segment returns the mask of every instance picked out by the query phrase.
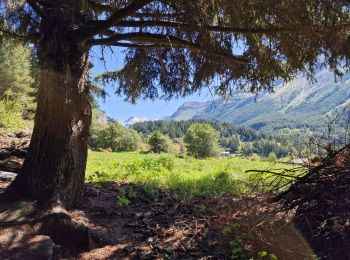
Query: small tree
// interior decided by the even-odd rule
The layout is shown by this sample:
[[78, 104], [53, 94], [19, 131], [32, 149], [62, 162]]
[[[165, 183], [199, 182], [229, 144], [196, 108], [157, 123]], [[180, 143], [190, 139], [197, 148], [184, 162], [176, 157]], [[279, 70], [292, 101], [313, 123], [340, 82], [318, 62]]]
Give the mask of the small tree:
[[118, 139], [118, 144], [117, 151], [122, 151], [129, 152], [136, 151], [140, 148], [141, 144], [141, 138], [140, 136], [135, 130], [131, 129], [124, 129], [122, 134]]
[[277, 160], [277, 157], [275, 153], [274, 152], [270, 152], [268, 156], [268, 160], [271, 162], [273, 162]]
[[184, 140], [187, 145], [187, 149], [189, 154], [194, 156], [198, 158], [202, 158], [209, 157], [217, 155], [219, 147], [218, 142], [219, 144], [219, 134], [210, 124], [202, 123], [196, 123], [191, 125], [186, 134]]
[[165, 135], [162, 134], [158, 131], [154, 131], [151, 135], [148, 141], [148, 142], [150, 146], [150, 151], [154, 152], [155, 153], [170, 152], [171, 148], [171, 142], [170, 138]]

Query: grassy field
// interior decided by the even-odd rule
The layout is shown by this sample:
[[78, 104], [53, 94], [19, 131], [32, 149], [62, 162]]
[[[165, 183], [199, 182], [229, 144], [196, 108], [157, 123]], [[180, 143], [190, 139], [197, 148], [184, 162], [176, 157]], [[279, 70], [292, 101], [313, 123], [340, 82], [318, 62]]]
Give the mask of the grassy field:
[[233, 157], [200, 160], [190, 157], [178, 157], [174, 155], [166, 154], [115, 153], [90, 152], [87, 165], [87, 180], [94, 182], [117, 181], [132, 182], [144, 185], [145, 190], [151, 193], [157, 188], [168, 189], [178, 196], [184, 199], [190, 199], [196, 196], [222, 196], [226, 194], [244, 194], [251, 193], [264, 187], [271, 185], [271, 182], [276, 182], [276, 178], [268, 174], [262, 174], [246, 173], [247, 170], [270, 170], [286, 168], [292, 168], [284, 164], [266, 161], [259, 159], [252, 160], [247, 158]]

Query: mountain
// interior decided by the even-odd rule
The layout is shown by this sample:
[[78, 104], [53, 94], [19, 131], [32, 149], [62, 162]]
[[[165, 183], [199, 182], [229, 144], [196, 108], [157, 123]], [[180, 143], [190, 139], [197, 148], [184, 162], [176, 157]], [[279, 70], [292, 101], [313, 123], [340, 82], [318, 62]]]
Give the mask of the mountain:
[[327, 115], [331, 115], [345, 107], [350, 105], [350, 74], [345, 75], [336, 81], [333, 72], [324, 69], [318, 72], [315, 76], [316, 81], [312, 83], [305, 77], [298, 77], [286, 84], [281, 84], [275, 87], [275, 93], [266, 93], [257, 95], [245, 93], [240, 93], [226, 101], [219, 99], [209, 102], [186, 102], [171, 116], [167, 120], [178, 120], [199, 119], [218, 120], [248, 126], [260, 130], [266, 130], [286, 128], [315, 128], [325, 124]]
[[207, 102], [186, 102], [180, 107], [179, 107], [173, 115], [164, 119], [166, 119], [170, 121], [177, 121], [188, 120], [193, 118], [197, 116], [201, 116], [204, 112], [209, 107], [214, 103], [213, 101], [209, 101]]
[[92, 111], [92, 121], [98, 124], [102, 125], [106, 125], [112, 120], [106, 115], [107, 114], [98, 107], [94, 107]]
[[125, 127], [126, 125], [126, 127], [131, 126], [136, 123], [147, 121], [149, 119], [144, 118], [134, 117], [135, 116], [131, 117], [122, 123]]

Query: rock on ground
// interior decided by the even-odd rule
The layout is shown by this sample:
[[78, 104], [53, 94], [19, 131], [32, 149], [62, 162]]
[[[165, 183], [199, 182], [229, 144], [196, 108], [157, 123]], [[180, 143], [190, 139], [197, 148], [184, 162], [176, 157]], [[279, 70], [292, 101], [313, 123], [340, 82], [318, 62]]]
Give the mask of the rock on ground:
[[13, 181], [17, 175], [17, 174], [12, 172], [0, 171], [0, 181]]

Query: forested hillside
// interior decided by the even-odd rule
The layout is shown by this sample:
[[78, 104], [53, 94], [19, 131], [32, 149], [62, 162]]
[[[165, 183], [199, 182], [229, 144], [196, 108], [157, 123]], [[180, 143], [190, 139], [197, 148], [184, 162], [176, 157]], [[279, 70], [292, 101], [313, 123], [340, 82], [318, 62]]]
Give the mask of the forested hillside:
[[217, 100], [210, 102], [191, 102], [183, 104], [174, 114], [167, 119], [176, 121], [180, 120], [199, 119], [218, 120], [251, 127], [258, 130], [276, 130], [286, 128], [294, 129], [294, 128], [315, 130], [325, 126], [328, 118], [333, 116], [348, 106], [350, 101], [350, 74], [346, 74], [341, 77], [335, 77], [335, 74], [328, 70], [324, 69], [317, 72], [313, 79], [308, 79], [304, 76], [299, 76], [289, 83], [276, 86], [274, 93], [259, 93], [258, 95], [243, 93], [238, 93], [227, 101]]
[[277, 155], [277, 157], [283, 157], [288, 155], [301, 156], [306, 156], [311, 155], [311, 147], [308, 145], [305, 133], [295, 129], [286, 129], [282, 130], [278, 133], [268, 133], [260, 132], [248, 127], [238, 126], [230, 123], [217, 121], [201, 120], [171, 121], [159, 120], [157, 121], [148, 121], [136, 123], [131, 126], [134, 130], [146, 136], [150, 135], [153, 131], [158, 131], [174, 139], [179, 138], [183, 138], [191, 125], [195, 123], [206, 123], [212, 125], [214, 129], [220, 133], [220, 145], [228, 151], [232, 153], [242, 153], [246, 155], [250, 155], [254, 153], [265, 157], [272, 153]]

